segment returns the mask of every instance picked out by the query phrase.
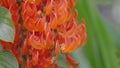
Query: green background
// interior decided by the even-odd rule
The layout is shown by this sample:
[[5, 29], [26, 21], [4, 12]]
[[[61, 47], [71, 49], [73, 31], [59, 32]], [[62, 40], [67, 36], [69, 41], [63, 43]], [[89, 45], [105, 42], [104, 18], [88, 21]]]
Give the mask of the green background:
[[77, 0], [77, 3], [76, 7], [78, 10], [79, 14], [78, 21], [79, 19], [79, 23], [83, 17], [86, 21], [87, 30], [88, 38], [86, 45], [78, 50], [74, 53], [72, 55], [76, 60], [76, 61], [80, 62], [80, 64], [78, 68], [120, 68], [120, 36], [120, 13], [119, 15], [120, 11], [119, 9], [120, 5], [120, 1], [118, 0]]

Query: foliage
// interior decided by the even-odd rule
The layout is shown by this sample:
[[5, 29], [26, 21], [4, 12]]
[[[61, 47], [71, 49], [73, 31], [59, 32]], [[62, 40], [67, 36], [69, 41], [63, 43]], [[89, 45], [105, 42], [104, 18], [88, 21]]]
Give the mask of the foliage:
[[0, 50], [0, 68], [19, 68], [18, 62], [17, 61], [13, 54], [10, 52], [2, 50]]
[[[15, 31], [13, 23], [11, 17], [9, 10], [5, 9], [7, 8], [0, 7], [0, 39], [8, 42], [13, 42], [14, 40]], [[2, 48], [0, 44], [0, 67], [1, 68], [19, 68], [18, 62], [17, 61], [15, 57], [11, 52], [5, 51], [1, 49]]]
[[14, 40], [15, 31], [12, 19], [11, 18], [10, 12], [5, 8], [1, 7], [0, 8], [0, 39], [8, 42], [13, 42]]

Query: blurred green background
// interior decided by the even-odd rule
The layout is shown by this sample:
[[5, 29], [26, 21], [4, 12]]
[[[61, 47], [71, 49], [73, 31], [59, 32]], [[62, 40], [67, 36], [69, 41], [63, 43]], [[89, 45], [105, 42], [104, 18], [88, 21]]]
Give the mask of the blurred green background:
[[[76, 61], [80, 62], [80, 64], [78, 68], [120, 68], [120, 36], [120, 0], [77, 0], [77, 4], [76, 7], [78, 10], [79, 14], [79, 18], [78, 19], [80, 23], [82, 17], [83, 18], [84, 18], [86, 22], [88, 38], [86, 45], [83, 47], [74, 52], [72, 55], [75, 59]], [[68, 68], [70, 67], [65, 67], [66, 65], [62, 67], [60, 68]], [[62, 61], [60, 62], [62, 63]], [[64, 65], [64, 62], [63, 64]]]

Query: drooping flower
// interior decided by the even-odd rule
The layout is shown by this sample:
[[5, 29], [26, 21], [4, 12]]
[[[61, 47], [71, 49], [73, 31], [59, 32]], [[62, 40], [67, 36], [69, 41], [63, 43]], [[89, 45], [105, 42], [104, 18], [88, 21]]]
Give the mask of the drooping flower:
[[[32, 57], [31, 62], [32, 62], [32, 66], [36, 66], [36, 68], [59, 68], [57, 64], [55, 62], [54, 55], [52, 55], [52, 52], [55, 52], [56, 56], [59, 56], [61, 52], [65, 54], [68, 54], [74, 51], [78, 48], [82, 46], [86, 41], [87, 37], [86, 32], [85, 22], [83, 19], [80, 25], [79, 25], [77, 20], [78, 14], [76, 9], [74, 13], [72, 13], [72, 12], [76, 2], [76, 0], [25, 0], [23, 1], [22, 10], [22, 16], [24, 27], [26, 28], [27, 32], [26, 38], [23, 47], [23, 54], [28, 55], [26, 56]], [[70, 56], [66, 55], [66, 59], [67, 59], [69, 64], [72, 66], [76, 66], [79, 64], [73, 60]], [[35, 51], [34, 55], [32, 55], [33, 53]], [[26, 54], [29, 53], [30, 55]], [[47, 55], [47, 57], [44, 56]], [[31, 51], [32, 53], [30, 53]]]
[[[78, 24], [77, 17], [78, 17], [78, 13], [75, 9], [73, 13], [73, 9], [76, 3], [76, 0], [22, 0], [20, 7], [18, 7], [18, 6], [15, 0], [0, 0], [0, 5], [5, 7], [9, 9], [11, 13], [12, 17], [15, 27], [16, 32], [15, 33], [15, 38], [14, 43], [8, 42], [6, 42], [2, 40], [0, 40], [0, 44], [4, 45], [3, 46], [3, 49], [11, 50], [16, 57], [19, 63], [20, 63], [21, 59], [20, 55], [21, 53], [23, 57], [24, 55], [24, 59], [22, 60], [26, 61], [26, 66], [21, 66], [27, 68], [32, 68], [33, 66], [37, 68], [60, 68], [56, 61], [55, 57], [60, 57], [58, 56], [62, 53], [65, 54], [66, 59], [68, 63], [69, 64], [73, 67], [75, 67], [79, 65], [69, 54], [73, 52], [77, 49], [85, 44], [87, 38], [85, 22], [84, 19], [82, 20], [81, 24]], [[23, 42], [22, 50], [20, 50], [20, 47], [19, 47], [21, 39], [20, 30], [20, 26], [18, 22], [19, 20], [19, 10], [21, 11], [21, 15], [23, 23], [22, 23], [25, 29], [25, 38], [22, 39], [24, 40]], [[55, 55], [52, 54], [55, 53]], [[18, 8], [20, 8], [21, 6], [21, 9]]]

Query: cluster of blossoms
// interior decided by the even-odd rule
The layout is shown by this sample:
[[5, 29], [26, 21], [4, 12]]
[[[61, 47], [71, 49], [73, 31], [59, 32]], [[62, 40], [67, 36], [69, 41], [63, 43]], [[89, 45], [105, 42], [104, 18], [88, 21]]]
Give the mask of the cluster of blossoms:
[[[12, 51], [13, 53], [16, 57], [19, 63], [21, 64], [23, 60], [27, 61], [26, 62], [25, 68], [32, 68], [33, 66], [37, 68], [59, 68], [59, 66], [56, 62], [56, 59], [55, 59], [57, 56], [58, 58], [61, 53], [65, 54], [66, 59], [69, 64], [74, 67], [75, 67], [79, 64], [73, 60], [70, 56], [69, 54], [74, 51], [78, 48], [82, 46], [86, 41], [87, 37], [86, 33], [86, 29], [84, 19], [79, 26], [77, 19], [78, 14], [76, 9], [73, 13], [73, 9], [76, 3], [76, 0], [23, 0], [20, 4], [21, 8], [20, 6], [19, 8], [15, 0], [0, 0], [0, 5], [5, 7], [9, 9], [11, 13], [14, 23], [16, 31], [15, 36], [14, 43], [8, 42], [7, 42], [0, 40], [0, 44], [2, 44], [4, 49]], [[19, 11], [20, 11], [23, 23], [23, 25], [25, 29], [25, 38], [21, 38], [24, 39], [23, 45], [20, 46], [21, 43], [20, 26], [18, 22], [19, 22]], [[21, 47], [22, 49], [22, 50], [20, 49]], [[22, 55], [23, 57], [20, 56]], [[23, 58], [24, 56], [24, 59]]]

